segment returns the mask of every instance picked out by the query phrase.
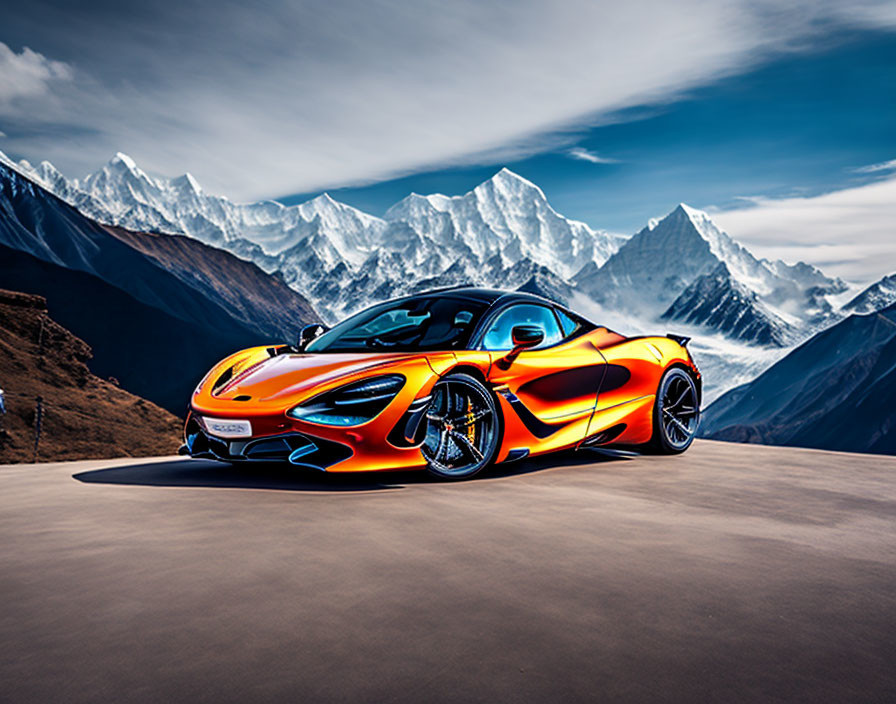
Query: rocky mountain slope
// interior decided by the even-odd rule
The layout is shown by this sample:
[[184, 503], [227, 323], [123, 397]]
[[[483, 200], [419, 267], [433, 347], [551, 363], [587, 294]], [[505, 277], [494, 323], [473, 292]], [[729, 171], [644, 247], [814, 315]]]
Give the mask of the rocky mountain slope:
[[100, 225], [6, 165], [0, 163], [0, 285], [46, 297], [60, 322], [90, 344], [95, 354], [91, 367], [103, 376], [116, 376], [124, 387], [179, 414], [194, 384], [214, 361], [240, 347], [291, 340], [301, 324], [319, 319], [306, 300], [276, 277], [269, 276], [254, 265], [188, 237], [140, 234]]
[[181, 423], [175, 416], [152, 403], [92, 374], [86, 365], [91, 357], [91, 347], [53, 320], [42, 297], [0, 290], [0, 385], [5, 393], [7, 413], [0, 416], [0, 463], [31, 462], [34, 456], [37, 397], [41, 396], [39, 459], [43, 461], [172, 454], [179, 447]]
[[843, 311], [853, 313], [864, 314], [880, 310], [896, 302], [896, 273], [883, 278], [867, 287], [846, 304], [843, 307]]
[[662, 315], [662, 320], [679, 321], [725, 332], [730, 338], [761, 345], [785, 347], [798, 335], [793, 326], [780, 317], [763, 302], [756, 293], [740, 282], [732, 275], [723, 261], [715, 269], [698, 277], [685, 288]]
[[715, 225], [706, 213], [681, 204], [663, 219], [650, 224], [630, 239], [601, 267], [587, 266], [575, 278], [576, 287], [602, 305], [629, 311], [643, 318], [686, 322], [722, 332], [732, 338], [760, 344], [786, 346], [798, 331], [809, 332], [830, 321], [834, 310], [825, 297], [844, 291], [847, 287], [842, 281], [828, 277], [816, 268], [802, 263], [794, 265], [758, 259]]
[[568, 300], [575, 292], [644, 321], [682, 323], [752, 345], [786, 347], [836, 320], [836, 311], [828, 299], [845, 290], [845, 284], [808, 265], [758, 259], [714, 224], [709, 215], [683, 204], [627, 240], [558, 215], [537, 186], [505, 168], [463, 196], [410, 194], [378, 218], [334, 200], [326, 194], [291, 208], [272, 202], [238, 204], [205, 192], [189, 174], [171, 180], [146, 174], [127, 155], [119, 154], [97, 172], [79, 180], [68, 180], [46, 161], [36, 168], [23, 161], [15, 166], [91, 217], [106, 223], [138, 229], [183, 234], [226, 249], [270, 272], [278, 272], [290, 286], [308, 296], [330, 322], [375, 301], [427, 287], [472, 283], [540, 291]]
[[325, 194], [296, 206], [286, 207], [270, 201], [238, 205], [225, 198], [205, 193], [189, 174], [171, 180], [147, 175], [127, 155], [117, 154], [105, 167], [81, 180], [67, 180], [47, 161], [35, 168], [24, 161], [13, 166], [95, 220], [132, 229], [186, 235], [248, 259], [269, 273], [279, 271], [289, 286], [310, 296], [319, 310], [332, 320], [380, 298], [408, 291], [425, 281], [440, 285], [468, 282], [517, 287], [541, 270], [566, 280], [587, 263], [602, 264], [618, 247], [623, 239], [558, 215], [537, 186], [506, 169], [461, 197], [410, 195], [378, 218], [336, 201]]
[[896, 336], [896, 304], [865, 315], [853, 315], [814, 336], [750, 382], [728, 392], [707, 408], [701, 430], [703, 436], [716, 439], [767, 444], [793, 445], [835, 450], [888, 453], [896, 453]]

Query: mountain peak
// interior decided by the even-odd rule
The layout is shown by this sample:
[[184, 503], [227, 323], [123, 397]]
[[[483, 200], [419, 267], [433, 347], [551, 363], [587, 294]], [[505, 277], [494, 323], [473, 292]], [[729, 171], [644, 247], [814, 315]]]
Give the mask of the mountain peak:
[[714, 229], [718, 229], [713, 222], [711, 217], [706, 211], [700, 210], [682, 202], [678, 204], [674, 210], [669, 214], [685, 218], [689, 220], [699, 229], [707, 223], [711, 224]]
[[647, 221], [647, 225], [644, 229], [649, 232], [656, 229], [660, 224], [675, 225], [689, 223], [704, 240], [711, 240], [717, 233], [724, 234], [716, 225], [706, 211], [693, 208], [686, 203], [678, 203], [668, 214], [658, 218], [651, 218]]
[[496, 198], [500, 201], [527, 201], [531, 203], [540, 202], [547, 205], [547, 198], [539, 186], [505, 167], [493, 176], [473, 189], [472, 194], [478, 201], [491, 201]]
[[503, 167], [485, 183], [491, 182], [497, 184], [512, 186], [517, 188], [522, 187], [535, 189], [541, 193], [541, 189], [534, 183], [506, 167]]
[[134, 160], [130, 157], [122, 152], [116, 152], [116, 153], [109, 162], [109, 165], [116, 165], [121, 164], [130, 170], [135, 170], [137, 166]]
[[50, 162], [46, 160], [40, 161], [39, 168], [46, 173], [59, 174], [61, 177], [61, 174], [57, 168]]
[[715, 249], [730, 241], [730, 237], [715, 224], [707, 212], [692, 207], [684, 203], [679, 203], [668, 215], [657, 220], [651, 220], [645, 229], [649, 231], [655, 231], [663, 225], [679, 230], [684, 227], [691, 230], [708, 243]]
[[494, 176], [494, 178], [507, 178], [514, 179], [525, 180], [522, 176], [511, 170], [505, 166], [500, 169]]
[[896, 273], [884, 277], [866, 288], [843, 306], [843, 310], [853, 313], [866, 314], [881, 310], [896, 303]]
[[341, 209], [347, 207], [342, 203], [333, 199], [328, 192], [324, 192], [304, 203], [318, 210], [328, 210]]
[[202, 192], [202, 188], [196, 179], [188, 172], [171, 181], [172, 185], [186, 189], [198, 194]]

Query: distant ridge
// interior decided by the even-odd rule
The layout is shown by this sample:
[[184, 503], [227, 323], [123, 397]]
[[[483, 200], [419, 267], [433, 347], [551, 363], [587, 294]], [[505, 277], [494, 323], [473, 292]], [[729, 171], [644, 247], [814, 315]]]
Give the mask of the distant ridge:
[[559, 215], [536, 185], [505, 168], [463, 196], [410, 195], [392, 207], [381, 219], [322, 195], [290, 208], [269, 200], [241, 205], [205, 192], [190, 174], [171, 179], [150, 176], [121, 152], [99, 170], [80, 180], [66, 180], [52, 165], [6, 162], [98, 222], [140, 231], [184, 234], [252, 261], [268, 273], [279, 271], [291, 287], [309, 297], [320, 312], [332, 321], [381, 297], [408, 291], [423, 279], [455, 282], [465, 280], [511, 288], [522, 285], [538, 266], [566, 280], [587, 263], [602, 264], [618, 247], [624, 239]]
[[700, 435], [714, 439], [810, 447], [822, 449], [895, 454], [896, 448], [896, 308], [896, 303], [880, 311], [864, 315], [853, 315], [813, 337], [750, 382], [726, 393], [706, 410]]
[[59, 321], [93, 347], [92, 369], [102, 376], [116, 376], [124, 387], [180, 414], [194, 384], [212, 363], [238, 348], [292, 339], [301, 323], [319, 320], [309, 303], [277, 278], [266, 275], [254, 265], [186, 237], [148, 235], [111, 228], [96, 223], [6, 165], [0, 163], [0, 286], [45, 296]]
[[681, 321], [720, 332], [734, 339], [761, 345], [787, 346], [800, 336], [804, 337], [833, 318], [834, 311], [826, 297], [846, 290], [845, 282], [826, 276], [818, 269], [802, 263], [795, 265], [758, 259], [714, 224], [709, 215], [681, 203], [663, 219], [653, 222], [631, 238], [602, 266], [585, 269], [575, 278], [577, 288], [601, 304], [648, 318]]

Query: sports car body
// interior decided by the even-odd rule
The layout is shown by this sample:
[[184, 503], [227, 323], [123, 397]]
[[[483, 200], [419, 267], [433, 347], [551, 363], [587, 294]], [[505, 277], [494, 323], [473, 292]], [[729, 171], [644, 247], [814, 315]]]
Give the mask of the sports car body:
[[185, 427], [185, 454], [227, 461], [279, 461], [329, 472], [359, 472], [423, 468], [442, 478], [468, 478], [490, 464], [568, 448], [626, 446], [667, 453], [683, 452], [692, 442], [699, 419], [701, 376], [686, 348], [687, 338], [673, 336], [627, 337], [593, 323], [562, 306], [532, 294], [468, 287], [432, 291], [375, 305], [328, 329], [320, 325], [303, 327], [296, 344], [257, 347], [238, 352], [213, 367], [194, 390]]

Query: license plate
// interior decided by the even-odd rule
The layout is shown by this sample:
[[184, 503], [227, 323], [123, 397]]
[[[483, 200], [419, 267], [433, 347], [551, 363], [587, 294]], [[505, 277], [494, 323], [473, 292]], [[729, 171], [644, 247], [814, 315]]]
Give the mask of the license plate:
[[247, 420], [229, 420], [204, 417], [203, 419], [207, 430], [210, 434], [220, 437], [231, 438], [238, 438], [251, 437], [252, 433], [251, 423]]

